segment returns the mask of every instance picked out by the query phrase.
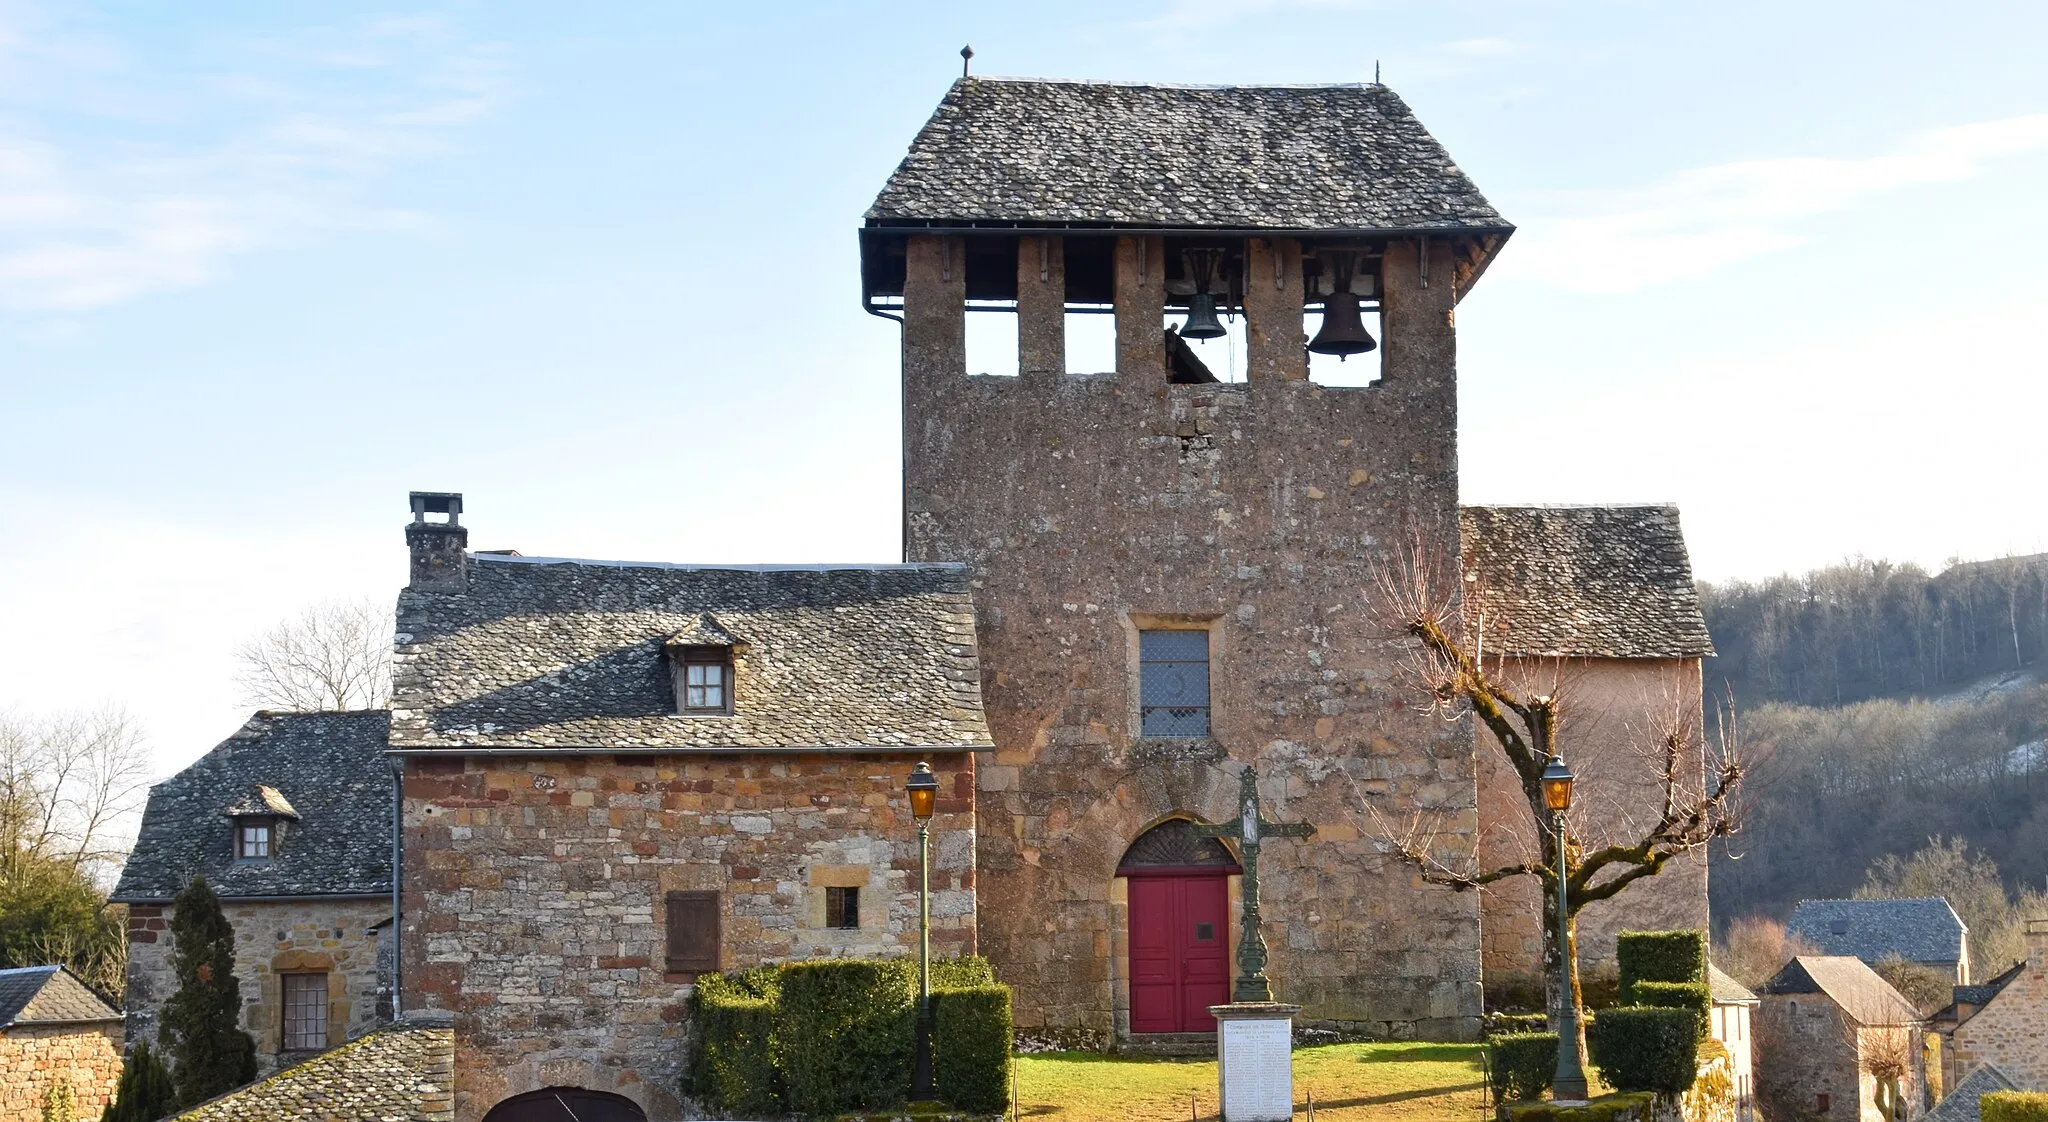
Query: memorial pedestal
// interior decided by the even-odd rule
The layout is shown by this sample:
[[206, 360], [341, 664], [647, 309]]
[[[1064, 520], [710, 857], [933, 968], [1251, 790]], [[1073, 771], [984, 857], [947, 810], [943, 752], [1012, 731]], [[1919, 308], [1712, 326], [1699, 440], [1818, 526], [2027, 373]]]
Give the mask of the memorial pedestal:
[[1293, 1117], [1291, 1050], [1291, 1022], [1300, 1006], [1271, 1002], [1240, 1002], [1208, 1008], [1218, 1022], [1219, 1088], [1220, 1113], [1223, 1122], [1290, 1122]]

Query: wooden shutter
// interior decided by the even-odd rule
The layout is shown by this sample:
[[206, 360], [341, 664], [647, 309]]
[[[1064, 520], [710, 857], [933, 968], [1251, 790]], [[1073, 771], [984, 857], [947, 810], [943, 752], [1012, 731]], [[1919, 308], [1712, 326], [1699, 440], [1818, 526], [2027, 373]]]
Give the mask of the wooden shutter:
[[713, 891], [675, 891], [666, 895], [666, 972], [696, 974], [720, 970], [720, 893]]

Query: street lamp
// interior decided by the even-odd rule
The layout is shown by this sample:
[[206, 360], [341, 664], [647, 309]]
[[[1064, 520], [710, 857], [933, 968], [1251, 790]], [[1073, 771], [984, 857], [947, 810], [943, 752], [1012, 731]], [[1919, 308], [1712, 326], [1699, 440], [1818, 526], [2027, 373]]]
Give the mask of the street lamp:
[[1573, 949], [1570, 938], [1570, 918], [1568, 910], [1568, 878], [1566, 814], [1570, 807], [1575, 776], [1557, 753], [1550, 756], [1540, 781], [1545, 806], [1551, 813], [1556, 838], [1557, 934], [1559, 953], [1559, 990], [1558, 1059], [1553, 1081], [1553, 1100], [1559, 1102], [1582, 1102], [1588, 1098], [1588, 1088], [1578, 1049], [1578, 1005], [1570, 984]]
[[938, 781], [927, 762], [918, 762], [906, 782], [906, 790], [918, 831], [919, 859], [919, 988], [912, 1096], [913, 1101], [929, 1101], [933, 1099], [931, 1054], [931, 1022], [929, 966], [930, 948], [929, 921], [929, 829], [934, 810]]

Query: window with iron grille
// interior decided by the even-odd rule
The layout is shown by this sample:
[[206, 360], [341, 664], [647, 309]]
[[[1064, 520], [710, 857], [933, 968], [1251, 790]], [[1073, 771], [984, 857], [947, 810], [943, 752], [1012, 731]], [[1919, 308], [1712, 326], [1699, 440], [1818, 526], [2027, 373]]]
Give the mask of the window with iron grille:
[[729, 714], [732, 710], [732, 668], [730, 652], [727, 648], [692, 648], [683, 653], [678, 677], [679, 707], [682, 712], [694, 714]]
[[254, 824], [244, 823], [237, 827], [238, 842], [236, 854], [239, 859], [250, 860], [266, 859], [271, 855], [272, 841], [272, 826], [267, 823]]
[[1209, 632], [1205, 630], [1145, 630], [1139, 632], [1140, 735], [1147, 737], [1201, 737], [1210, 735], [1210, 669]]
[[827, 927], [839, 929], [859, 929], [859, 889], [855, 887], [827, 887], [826, 894]]
[[282, 975], [283, 995], [283, 1018], [282, 1048], [287, 1051], [324, 1049], [327, 1045], [328, 977], [325, 973]]

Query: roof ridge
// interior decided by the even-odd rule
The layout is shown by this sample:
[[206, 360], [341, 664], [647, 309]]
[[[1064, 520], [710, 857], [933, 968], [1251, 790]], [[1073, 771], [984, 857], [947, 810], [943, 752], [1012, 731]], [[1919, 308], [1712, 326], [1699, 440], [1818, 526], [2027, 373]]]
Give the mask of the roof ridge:
[[831, 563], [689, 563], [521, 555], [472, 554], [473, 561], [495, 564], [528, 565], [581, 565], [605, 568], [647, 568], [692, 571], [725, 571], [764, 574], [790, 572], [915, 572], [931, 571], [966, 572], [969, 566], [963, 562]]
[[1316, 83], [1312, 82], [1196, 83], [1118, 79], [1062, 78], [1022, 75], [971, 75], [953, 80], [956, 86], [964, 83], [983, 82], [1014, 84], [1090, 86], [1150, 89], [1195, 90], [1337, 90], [1360, 89], [1394, 91], [1384, 83], [1367, 81]]

